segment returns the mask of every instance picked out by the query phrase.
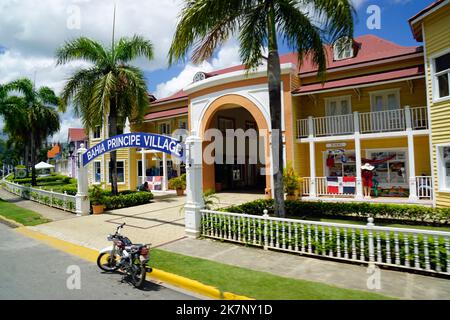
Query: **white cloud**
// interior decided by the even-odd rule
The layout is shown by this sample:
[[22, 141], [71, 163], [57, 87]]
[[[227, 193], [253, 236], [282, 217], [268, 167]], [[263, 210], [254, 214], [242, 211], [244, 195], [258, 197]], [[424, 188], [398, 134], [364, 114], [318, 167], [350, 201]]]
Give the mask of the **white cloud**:
[[68, 129], [71, 128], [81, 128], [82, 126], [80, 119], [73, 117], [72, 113], [70, 112], [69, 112], [61, 116], [61, 128], [59, 132], [53, 136], [50, 140], [53, 142], [59, 142], [63, 143], [67, 142], [68, 134]]
[[230, 41], [223, 46], [218, 52], [216, 56], [209, 61], [206, 61], [199, 65], [195, 65], [192, 63], [188, 63], [180, 73], [179, 75], [166, 82], [157, 85], [155, 94], [157, 98], [163, 98], [172, 95], [185, 87], [192, 82], [194, 76], [198, 71], [209, 72], [241, 64], [239, 54], [239, 45], [234, 41]]
[[[21, 77], [36, 78], [36, 86], [49, 86], [59, 93], [63, 87], [65, 79], [81, 64], [75, 63], [64, 66], [56, 67], [54, 56], [56, 49], [66, 41], [81, 36], [87, 36], [98, 40], [106, 44], [111, 44], [112, 26], [113, 2], [109, 0], [0, 0], [0, 80], [1, 84]], [[182, 0], [167, 0], [161, 1], [155, 0], [137, 1], [117, 0], [116, 38], [139, 34], [153, 41], [155, 52], [155, 59], [150, 62], [141, 59], [134, 63], [146, 71], [152, 71], [167, 67], [167, 54], [176, 25], [178, 15], [182, 6]], [[64, 116], [64, 122], [58, 139], [67, 135], [67, 129], [69, 125], [80, 126], [79, 121], [69, 114]], [[74, 29], [68, 28], [68, 22], [72, 21], [77, 10], [73, 11], [74, 6], [80, 10], [80, 29]]]
[[352, 0], [352, 2], [355, 8], [358, 9], [366, 2], [369, 0]]

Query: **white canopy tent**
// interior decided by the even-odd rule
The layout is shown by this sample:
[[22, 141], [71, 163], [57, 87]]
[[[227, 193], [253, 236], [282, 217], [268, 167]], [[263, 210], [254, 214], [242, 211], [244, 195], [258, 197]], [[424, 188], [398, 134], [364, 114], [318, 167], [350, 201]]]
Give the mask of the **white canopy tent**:
[[41, 162], [35, 166], [35, 169], [39, 170], [44, 169], [51, 169], [55, 168], [55, 166], [44, 162]]

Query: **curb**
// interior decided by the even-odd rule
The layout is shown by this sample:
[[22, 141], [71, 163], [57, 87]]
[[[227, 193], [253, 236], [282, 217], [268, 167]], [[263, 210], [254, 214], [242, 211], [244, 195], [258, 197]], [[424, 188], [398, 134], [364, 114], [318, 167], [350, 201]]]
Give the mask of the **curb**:
[[[210, 298], [221, 300], [255, 300], [245, 296], [242, 296], [227, 292], [223, 292], [215, 287], [204, 284], [198, 281], [160, 270], [154, 268], [151, 273], [146, 273], [150, 278], [164, 282], [183, 289], [197, 293]], [[98, 255], [98, 251], [55, 238], [22, 226], [20, 226], [13, 230], [19, 233], [33, 239], [40, 241], [57, 249], [78, 257], [84, 260], [91, 262], [96, 263]]]
[[0, 223], [2, 223], [12, 228], [20, 228], [24, 227], [24, 225], [20, 223], [13, 220], [7, 218], [0, 215]]

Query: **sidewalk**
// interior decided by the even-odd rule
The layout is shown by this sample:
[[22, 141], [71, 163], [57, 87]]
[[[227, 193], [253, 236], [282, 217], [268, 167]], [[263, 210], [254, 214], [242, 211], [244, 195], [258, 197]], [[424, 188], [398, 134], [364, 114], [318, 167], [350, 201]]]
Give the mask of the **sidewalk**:
[[319, 282], [344, 288], [373, 292], [403, 299], [450, 300], [450, 280], [403, 272], [381, 269], [381, 290], [368, 290], [367, 281], [370, 274], [367, 273], [367, 267], [358, 265], [336, 262], [272, 251], [265, 251], [260, 249], [206, 239], [200, 240], [186, 238], [160, 247], [161, 249], [185, 255], [211, 260], [222, 263], [274, 274], [290, 278]]

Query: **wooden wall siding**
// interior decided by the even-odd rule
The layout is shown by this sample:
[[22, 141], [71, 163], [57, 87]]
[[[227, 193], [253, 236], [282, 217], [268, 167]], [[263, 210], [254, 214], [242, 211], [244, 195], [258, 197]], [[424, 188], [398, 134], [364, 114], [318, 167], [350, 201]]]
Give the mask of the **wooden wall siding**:
[[436, 153], [436, 145], [444, 143], [450, 143], [450, 128], [448, 120], [450, 117], [450, 100], [437, 103], [433, 102], [432, 84], [431, 80], [431, 69], [429, 57], [449, 49], [450, 47], [450, 5], [447, 6], [425, 18], [423, 24], [425, 35], [425, 43], [427, 56], [426, 61], [426, 70], [428, 77], [427, 87], [429, 98], [431, 120], [432, 140], [432, 158], [434, 171], [436, 203], [437, 206], [441, 206], [450, 207], [450, 193], [438, 192], [438, 171]]

